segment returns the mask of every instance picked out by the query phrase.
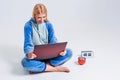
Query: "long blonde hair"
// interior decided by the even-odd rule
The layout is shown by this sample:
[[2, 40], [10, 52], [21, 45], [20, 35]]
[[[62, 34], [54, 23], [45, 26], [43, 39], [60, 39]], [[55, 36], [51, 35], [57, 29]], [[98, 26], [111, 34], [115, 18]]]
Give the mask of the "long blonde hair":
[[35, 15], [40, 14], [45, 14], [46, 16], [46, 20], [44, 21], [48, 21], [47, 13], [47, 9], [45, 5], [40, 3], [38, 4], [36, 4], [33, 9], [33, 13], [32, 16], [35, 20]]

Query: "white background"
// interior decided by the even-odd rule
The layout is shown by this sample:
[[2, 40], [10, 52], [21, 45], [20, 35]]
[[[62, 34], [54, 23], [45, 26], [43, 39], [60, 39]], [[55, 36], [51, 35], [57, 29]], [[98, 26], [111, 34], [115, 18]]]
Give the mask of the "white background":
[[[0, 76], [1, 80], [53, 80], [51, 79], [58, 80], [119, 80], [120, 78], [119, 73], [120, 75], [120, 20], [120, 0], [1, 0], [0, 3], [0, 70]], [[34, 5], [40, 2], [44, 4], [45, 4], [48, 10], [48, 17], [50, 21], [54, 26], [55, 32], [57, 37], [59, 41], [68, 41], [68, 45], [67, 47], [71, 48], [73, 51], [73, 56], [70, 61], [69, 61], [62, 66], [64, 66], [69, 67], [71, 71], [70, 73], [58, 72], [42, 73], [33, 75], [29, 75], [23, 68], [21, 65], [21, 61], [24, 56], [23, 47], [24, 36], [23, 30], [25, 22], [29, 20], [31, 18]], [[77, 59], [80, 54], [82, 50], [90, 50], [94, 51], [94, 57], [92, 58], [88, 58], [85, 65], [82, 66], [77, 64]]]

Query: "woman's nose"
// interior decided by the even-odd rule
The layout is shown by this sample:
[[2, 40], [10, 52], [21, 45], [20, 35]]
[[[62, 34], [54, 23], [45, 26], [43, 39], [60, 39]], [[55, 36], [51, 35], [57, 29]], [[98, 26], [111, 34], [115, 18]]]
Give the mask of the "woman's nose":
[[44, 19], [42, 17], [39, 21], [40, 23], [44, 22]]
[[41, 18], [41, 22], [45, 21], [44, 20], [44, 18]]

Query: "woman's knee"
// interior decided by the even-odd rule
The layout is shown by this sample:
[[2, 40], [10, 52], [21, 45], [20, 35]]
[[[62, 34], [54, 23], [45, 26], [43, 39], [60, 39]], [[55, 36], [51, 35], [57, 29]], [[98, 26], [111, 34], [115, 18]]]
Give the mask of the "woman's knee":
[[68, 57], [72, 57], [73, 54], [71, 49], [67, 48], [66, 50], [66, 54]]
[[33, 60], [29, 60], [24, 58], [22, 61], [23, 68], [28, 71], [35, 72], [44, 72], [46, 68], [46, 64], [44, 62]]

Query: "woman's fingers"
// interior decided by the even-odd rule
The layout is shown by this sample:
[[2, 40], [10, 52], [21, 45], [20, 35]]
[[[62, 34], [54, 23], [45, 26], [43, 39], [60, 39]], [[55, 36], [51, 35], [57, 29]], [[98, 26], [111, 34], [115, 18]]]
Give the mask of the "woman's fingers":
[[37, 57], [34, 53], [29, 53], [28, 56], [29, 59], [33, 59]]
[[64, 56], [66, 54], [66, 50], [62, 52], [61, 51], [60, 56]]

